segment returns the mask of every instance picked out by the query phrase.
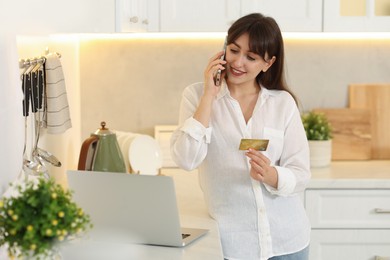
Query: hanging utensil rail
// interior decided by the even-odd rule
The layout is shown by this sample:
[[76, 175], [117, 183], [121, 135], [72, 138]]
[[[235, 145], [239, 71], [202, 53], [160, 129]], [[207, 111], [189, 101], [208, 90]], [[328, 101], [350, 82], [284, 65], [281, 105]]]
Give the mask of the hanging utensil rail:
[[[19, 67], [21, 71], [22, 90], [24, 95], [23, 102], [23, 115], [25, 119], [25, 137], [23, 155], [23, 170], [26, 176], [29, 175], [39, 175], [45, 177], [49, 177], [45, 163], [49, 163], [54, 166], [60, 167], [61, 163], [55, 156], [41, 148], [38, 147], [40, 132], [41, 127], [46, 127], [47, 111], [47, 102], [46, 89], [45, 70], [46, 56], [41, 56], [39, 57], [19, 60]], [[27, 117], [29, 116], [30, 108], [33, 115], [33, 119], [31, 122], [31, 127], [34, 133], [31, 139], [32, 150], [29, 157], [26, 155], [27, 133]], [[47, 48], [44, 55], [50, 55]], [[60, 58], [62, 56], [58, 53], [54, 53]]]
[[[41, 57], [37, 57], [25, 59], [20, 59], [19, 62], [19, 68], [21, 69], [30, 67], [30, 66], [38, 64], [38, 63], [43, 64], [46, 62], [46, 58], [43, 56], [39, 56]], [[57, 52], [55, 52], [56, 55], [60, 58], [61, 58], [61, 54]], [[48, 55], [49, 53], [48, 49], [46, 49], [45, 54]]]

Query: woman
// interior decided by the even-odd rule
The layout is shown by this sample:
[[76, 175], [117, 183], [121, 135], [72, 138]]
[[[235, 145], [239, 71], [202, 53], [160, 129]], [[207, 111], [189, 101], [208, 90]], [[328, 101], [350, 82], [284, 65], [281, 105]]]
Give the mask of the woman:
[[[295, 100], [286, 86], [283, 78], [284, 54], [283, 39], [279, 28], [275, 20], [257, 13], [245, 16], [237, 20], [228, 31], [225, 61], [220, 59], [223, 52], [219, 52], [211, 58], [204, 72], [204, 82], [191, 85], [184, 90], [180, 111], [179, 126], [171, 138], [171, 152], [174, 160], [182, 169], [191, 170], [199, 167], [199, 179], [210, 214], [218, 223], [224, 255], [225, 259], [307, 259], [310, 234], [310, 226], [300, 196], [310, 178], [309, 153], [307, 140]], [[240, 142], [244, 138], [269, 140], [268, 148], [264, 152], [251, 149], [244, 151], [238, 149]], [[224, 79], [220, 87], [215, 85], [214, 76], [218, 70], [222, 70]]]

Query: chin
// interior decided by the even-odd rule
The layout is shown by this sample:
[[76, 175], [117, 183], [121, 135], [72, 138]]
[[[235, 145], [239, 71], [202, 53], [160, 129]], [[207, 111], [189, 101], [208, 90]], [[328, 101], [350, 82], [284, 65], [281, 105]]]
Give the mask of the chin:
[[240, 85], [238, 84], [242, 84], [248, 81], [246, 79], [233, 76], [228, 76], [226, 79], [228, 83], [235, 84]]

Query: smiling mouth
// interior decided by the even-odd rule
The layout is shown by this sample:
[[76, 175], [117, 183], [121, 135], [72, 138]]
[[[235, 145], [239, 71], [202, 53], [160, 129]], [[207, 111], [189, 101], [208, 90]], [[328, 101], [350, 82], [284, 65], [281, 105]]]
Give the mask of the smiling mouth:
[[245, 74], [245, 72], [235, 69], [231, 67], [230, 70], [231, 74], [235, 76], [241, 76]]

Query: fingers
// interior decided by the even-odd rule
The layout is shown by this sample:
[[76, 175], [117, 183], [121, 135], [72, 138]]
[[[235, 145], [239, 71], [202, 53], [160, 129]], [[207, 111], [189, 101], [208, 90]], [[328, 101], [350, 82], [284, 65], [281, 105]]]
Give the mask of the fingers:
[[215, 74], [217, 70], [222, 69], [220, 70], [224, 70], [225, 69], [223, 65], [226, 64], [226, 61], [220, 59], [224, 52], [222, 51], [220, 51], [212, 57], [210, 58], [209, 63], [206, 69], [206, 72], [212, 72], [212, 74]]
[[253, 178], [258, 180], [263, 181], [264, 177], [264, 176], [269, 170], [271, 166], [270, 165], [270, 160], [264, 155], [260, 152], [253, 149], [249, 149], [246, 153], [246, 156], [250, 159], [249, 163], [251, 164], [251, 171], [250, 173]]
[[225, 74], [224, 72], [225, 68], [223, 65], [226, 64], [226, 61], [220, 59], [220, 58], [224, 51], [220, 51], [212, 57], [211, 57], [207, 66], [204, 72], [205, 93], [206, 94], [215, 96], [219, 92], [220, 86], [215, 84], [215, 78], [218, 70], [221, 70], [221, 78], [223, 78]]
[[247, 156], [261, 166], [265, 166], [270, 165], [270, 160], [262, 153], [258, 151], [251, 148], [246, 152], [246, 156]]
[[273, 187], [273, 188], [277, 188], [278, 186], [278, 175], [277, 171], [275, 167], [271, 166], [271, 161], [262, 153], [253, 149], [249, 149], [246, 153], [246, 154], [250, 160], [251, 169], [250, 170], [250, 176], [254, 179], [267, 184]]
[[226, 61], [221, 60], [217, 59], [218, 60], [211, 61], [208, 65], [205, 71], [205, 74], [208, 76], [214, 76], [217, 72], [219, 70], [224, 71], [225, 69], [226, 68], [222, 65], [226, 64]]
[[223, 54], [224, 54], [224, 51], [219, 51], [218, 53], [213, 56], [209, 59], [209, 62], [211, 62], [215, 60], [220, 59]]
[[260, 181], [264, 181], [265, 177], [264, 175], [265, 173], [264, 169], [253, 161], [253, 160], [250, 161], [251, 167], [250, 174], [252, 178]]

